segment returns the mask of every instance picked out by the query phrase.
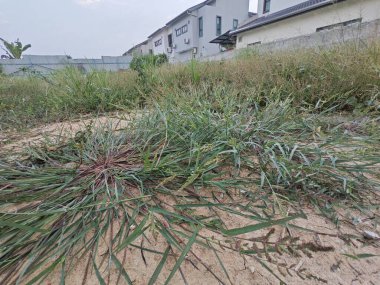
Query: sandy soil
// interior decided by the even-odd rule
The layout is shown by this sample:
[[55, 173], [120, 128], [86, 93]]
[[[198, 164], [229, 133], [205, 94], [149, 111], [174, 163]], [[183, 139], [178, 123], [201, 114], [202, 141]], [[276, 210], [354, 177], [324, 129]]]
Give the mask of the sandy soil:
[[[375, 285], [380, 284], [380, 240], [365, 239], [363, 231], [369, 231], [380, 234], [380, 211], [378, 207], [366, 214], [356, 211], [341, 210], [339, 214], [341, 223], [337, 226], [319, 214], [314, 208], [306, 206], [303, 210], [308, 216], [308, 220], [300, 219], [289, 223], [304, 229], [289, 226], [287, 230], [281, 227], [273, 227], [274, 232], [270, 239], [274, 242], [287, 236], [294, 238], [299, 238], [297, 244], [303, 244], [311, 242], [324, 248], [331, 247], [331, 251], [312, 253], [312, 257], [303, 253], [299, 254], [281, 254], [275, 253], [270, 255], [271, 263], [267, 263], [273, 272], [288, 284], [330, 284]], [[253, 284], [280, 284], [280, 281], [257, 261], [258, 256], [244, 256], [221, 247], [218, 248], [218, 253], [228, 272], [229, 280], [225, 275], [215, 256], [214, 252], [195, 246], [193, 250], [194, 254], [189, 254], [181, 268], [184, 278], [178, 271], [170, 284], [198, 284], [217, 285], [222, 284], [201, 264], [205, 262], [224, 284], [244, 285]], [[85, 120], [52, 125], [34, 130], [22, 138], [15, 138], [16, 142], [0, 145], [0, 153], [11, 153], [32, 143], [37, 143], [45, 136], [53, 137], [63, 133], [72, 133], [82, 129], [93, 121], [94, 125], [111, 123], [117, 128], [121, 128], [128, 123], [128, 119], [112, 118], [100, 118], [96, 120]], [[149, 253], [145, 253], [146, 265], [139, 249], [127, 249], [125, 261], [123, 265], [136, 285], [142, 285], [147, 284], [162, 256]], [[66, 284], [71, 285], [83, 284], [88, 257], [75, 262], [72, 270], [66, 277]], [[248, 225], [247, 221], [229, 214], [224, 214], [224, 220], [229, 229]], [[100, 271], [105, 272], [110, 271], [109, 284], [115, 284], [118, 277], [118, 271], [112, 263], [105, 262]], [[148, 235], [149, 240], [144, 240], [144, 246], [160, 251], [165, 251], [166, 245], [161, 239], [156, 240]], [[163, 284], [175, 262], [172, 256], [156, 284]], [[60, 270], [57, 271], [42, 283], [51, 285], [60, 284]], [[90, 265], [85, 284], [99, 284], [95, 273]], [[269, 233], [268, 229], [251, 234], [247, 234], [241, 237], [248, 239], [265, 236]], [[369, 254], [379, 256], [361, 259], [354, 259], [345, 255]], [[105, 242], [96, 258], [98, 261], [107, 250], [107, 242]], [[123, 253], [117, 256], [121, 261], [124, 257]], [[262, 260], [267, 260], [267, 256], [262, 256]], [[122, 278], [119, 284], [125, 284]], [[198, 260], [195, 256], [200, 257], [202, 261]], [[201, 233], [208, 236], [210, 233]]]
[[69, 121], [62, 123], [55, 123], [33, 129], [25, 133], [18, 134], [7, 132], [9, 133], [0, 134], [0, 154], [11, 154], [19, 151], [29, 146], [41, 143], [45, 138], [54, 139], [55, 137], [64, 136], [70, 137], [79, 131], [84, 130], [88, 125], [97, 126], [102, 126], [106, 125], [110, 126], [114, 129], [121, 129], [129, 124], [132, 117], [136, 117], [137, 114], [125, 114], [121, 115], [115, 114], [114, 115], [104, 116], [96, 118], [86, 118], [78, 120]]
[[[370, 241], [362, 237], [363, 230], [380, 231], [374, 220], [367, 220], [363, 217], [363, 222], [355, 226], [349, 223], [344, 223], [338, 228], [333, 224], [315, 213], [313, 209], [304, 209], [308, 216], [307, 220], [297, 220], [290, 223], [306, 229], [311, 232], [290, 227], [288, 231], [280, 227], [275, 227], [271, 240], [275, 241], [281, 237], [288, 235], [299, 238], [298, 244], [311, 242], [326, 248], [331, 246], [333, 251], [314, 253], [310, 256], [303, 254], [295, 255], [283, 254], [285, 255], [271, 254], [272, 262], [268, 264], [275, 274], [288, 284], [338, 284], [342, 285], [351, 284], [366, 284], [378, 285], [380, 280], [380, 252], [379, 241]], [[178, 271], [170, 284], [205, 284], [209, 285], [230, 284], [238, 285], [259, 284], [280, 284], [279, 280], [259, 263], [254, 257], [246, 256], [218, 247], [218, 254], [227, 269], [230, 280], [226, 277], [215, 256], [214, 252], [195, 246], [193, 251], [224, 283], [218, 282], [194, 255], [189, 254], [187, 259], [181, 267], [184, 279]], [[147, 284], [162, 256], [147, 253], [144, 254], [147, 264], [145, 264], [139, 249], [128, 249], [124, 266], [130, 275], [135, 284]], [[66, 278], [66, 284], [73, 285], [82, 284], [88, 257], [77, 263]], [[148, 235], [150, 241], [144, 240], [144, 246], [164, 252], [166, 245], [161, 239], [156, 241]], [[170, 259], [156, 284], [163, 284], [175, 262], [174, 258]], [[245, 226], [247, 222], [238, 219], [234, 216], [225, 217], [226, 224], [231, 227]], [[117, 269], [111, 264], [109, 270], [109, 284], [115, 284], [118, 276]], [[95, 272], [90, 268], [85, 284], [98, 284]], [[343, 254], [355, 255], [367, 253], [379, 256], [365, 259], [356, 260]], [[59, 284], [60, 280], [59, 270], [46, 281], [46, 284]], [[247, 239], [256, 238], [267, 234], [269, 229], [242, 236]], [[108, 271], [107, 264], [101, 268], [106, 277]], [[106, 243], [97, 258], [107, 251]], [[123, 253], [117, 257], [123, 261]], [[356, 215], [351, 217], [357, 219], [361, 217]], [[120, 284], [127, 284], [121, 279]], [[261, 259], [266, 260], [265, 255]], [[348, 234], [352, 238], [347, 238]]]

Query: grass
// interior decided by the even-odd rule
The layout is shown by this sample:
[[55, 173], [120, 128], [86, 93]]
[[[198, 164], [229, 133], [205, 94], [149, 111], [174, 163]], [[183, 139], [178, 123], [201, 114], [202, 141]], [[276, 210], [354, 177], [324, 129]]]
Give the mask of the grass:
[[26, 78], [0, 77], [0, 130], [19, 128], [26, 129], [40, 124], [61, 121], [87, 114], [99, 114], [112, 111], [125, 110], [151, 104], [155, 101], [182, 90], [196, 90], [207, 95], [216, 87], [222, 86], [238, 92], [246, 98], [254, 98], [259, 105], [266, 104], [267, 99], [274, 96], [284, 99], [291, 95], [294, 107], [323, 111], [335, 106], [334, 111], [340, 111], [377, 112], [379, 107], [379, 87], [380, 45], [375, 42], [363, 46], [347, 45], [328, 50], [314, 51], [301, 51], [263, 55], [244, 53], [234, 61], [205, 63], [192, 62], [188, 64], [175, 66], [166, 65], [160, 68], [148, 68], [144, 73], [144, 80], [138, 80], [137, 72], [131, 71], [117, 73], [95, 72], [85, 75], [74, 69], [65, 70], [48, 77], [32, 77]]
[[[305, 218], [301, 205], [310, 202], [332, 219], [336, 218], [331, 210], [336, 206], [368, 205], [379, 188], [380, 139], [376, 84], [380, 78], [375, 67], [378, 62], [376, 45], [352, 53], [353, 46], [317, 53], [293, 54], [277, 55], [262, 58], [256, 55], [230, 62], [201, 64], [194, 62], [188, 65], [148, 70], [147, 83], [151, 94], [136, 95], [135, 102], [121, 103], [126, 99], [110, 90], [110, 97], [102, 97], [101, 86], [126, 86], [119, 94], [141, 94], [141, 86], [127, 83], [120, 79], [133, 73], [83, 75], [66, 71], [47, 79], [62, 82], [57, 98], [71, 94], [71, 100], [56, 105], [72, 104], [68, 111], [74, 114], [108, 111], [145, 102], [146, 108], [141, 108], [141, 114], [124, 129], [114, 131], [112, 124], [96, 128], [91, 125], [71, 138], [59, 137], [29, 149], [23, 160], [15, 161], [3, 156], [0, 163], [0, 275], [4, 284], [41, 283], [54, 271], [61, 269], [61, 285], [74, 266], [76, 257], [86, 261], [85, 278], [91, 266], [100, 284], [109, 284], [111, 267], [117, 268], [120, 280], [133, 285], [133, 277], [124, 266], [128, 248], [139, 248], [143, 254], [153, 253], [161, 257], [148, 283], [154, 285], [165, 269], [171, 271], [165, 278], [165, 284], [169, 284], [178, 272], [186, 284], [186, 273], [181, 270], [182, 263], [196, 261], [222, 284], [232, 284], [226, 267], [220, 257], [223, 249], [254, 258], [285, 284], [284, 278], [272, 270], [270, 254], [276, 252], [285, 253], [327, 251], [332, 249], [311, 243], [296, 243], [286, 237], [274, 243], [269, 241], [271, 231], [260, 239], [247, 241], [243, 236], [278, 226], [289, 227], [295, 219]], [[224, 275], [220, 275], [195, 251], [195, 247], [208, 249], [215, 257]], [[245, 226], [227, 226], [224, 218], [226, 214], [245, 221]], [[12, 79], [21, 90], [23, 81], [40, 89], [40, 79]], [[145, 246], [143, 241], [160, 240], [166, 244], [163, 251]], [[292, 267], [276, 264], [285, 271], [292, 272]], [[52, 83], [44, 81], [46, 89], [53, 88]], [[87, 106], [86, 99], [98, 102]], [[372, 64], [363, 72], [363, 64]], [[300, 64], [306, 68], [300, 76]], [[27, 115], [33, 121], [33, 111]]]
[[9, 77], [0, 77], [0, 129], [4, 130], [24, 128], [25, 129], [47, 123], [58, 122], [78, 117], [81, 115], [92, 114], [100, 114], [120, 109], [134, 108], [140, 104], [139, 94], [135, 86], [136, 75], [131, 73], [126, 76], [122, 73], [95, 72], [88, 74], [83, 74], [77, 70], [73, 69], [66, 69], [66, 70], [58, 72], [48, 77], [37, 77], [33, 76], [25, 78]]

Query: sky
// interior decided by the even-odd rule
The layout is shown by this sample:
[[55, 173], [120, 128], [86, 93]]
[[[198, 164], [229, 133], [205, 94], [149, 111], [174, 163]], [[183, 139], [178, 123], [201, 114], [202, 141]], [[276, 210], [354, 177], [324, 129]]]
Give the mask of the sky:
[[[85, 57], [90, 58], [98, 58], [103, 55], [117, 56], [122, 54], [134, 45], [143, 41], [152, 33], [170, 20], [190, 7], [203, 1], [201, 0], [0, 0], [0, 37], [12, 42], [19, 38], [23, 44], [32, 44], [32, 48], [28, 50], [25, 54], [48, 55], [69, 55], [75, 58]], [[250, 11], [256, 11], [257, 0], [252, 0]]]

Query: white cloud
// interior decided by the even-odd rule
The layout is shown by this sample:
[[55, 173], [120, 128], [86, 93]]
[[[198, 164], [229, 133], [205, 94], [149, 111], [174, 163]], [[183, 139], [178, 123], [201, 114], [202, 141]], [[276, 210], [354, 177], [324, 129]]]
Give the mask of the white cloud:
[[77, 0], [77, 3], [84, 6], [87, 6], [99, 3], [102, 1], [100, 0]]

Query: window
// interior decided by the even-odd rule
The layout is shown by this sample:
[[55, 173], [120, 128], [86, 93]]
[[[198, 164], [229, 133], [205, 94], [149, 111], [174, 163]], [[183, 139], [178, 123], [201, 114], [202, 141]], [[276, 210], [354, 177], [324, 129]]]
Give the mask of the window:
[[172, 34], [169, 34], [168, 37], [168, 46], [171, 47], [173, 46], [173, 39]]
[[222, 34], [222, 17], [218, 16], [216, 18], [216, 35], [219, 36]]
[[242, 42], [243, 41], [243, 37], [241, 35], [238, 39], [239, 42]]
[[334, 29], [334, 28], [350, 26], [355, 24], [360, 23], [362, 22], [362, 18], [357, 18], [359, 19], [355, 19], [339, 23], [331, 25], [320, 27], [315, 30], [318, 32], [328, 30]]
[[238, 27], [239, 21], [236, 19], [234, 19], [233, 22], [233, 30], [236, 30]]
[[188, 31], [188, 26], [186, 25], [182, 26], [181, 28], [177, 29], [176, 30], [176, 36], [178, 37], [182, 35], [183, 34], [187, 33]]
[[160, 39], [156, 41], [155, 42], [154, 44], [156, 48], [157, 47], [161, 45], [162, 45], [162, 38]]
[[201, 17], [197, 20], [199, 20], [199, 38], [203, 37], [203, 17]]
[[270, 12], [270, 8], [271, 0], [264, 0], [264, 2], [263, 13], [267, 13]]

